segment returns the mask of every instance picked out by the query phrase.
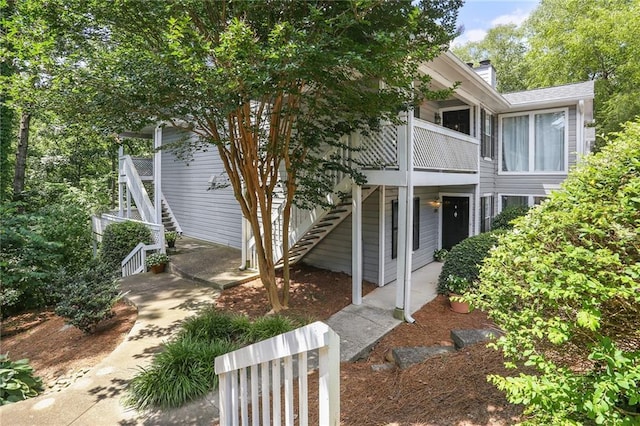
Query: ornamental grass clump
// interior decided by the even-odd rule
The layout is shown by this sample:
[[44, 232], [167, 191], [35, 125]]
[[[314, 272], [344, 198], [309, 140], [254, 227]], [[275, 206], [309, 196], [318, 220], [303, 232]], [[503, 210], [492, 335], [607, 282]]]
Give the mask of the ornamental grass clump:
[[165, 345], [164, 350], [156, 355], [150, 367], [140, 371], [131, 381], [128, 389], [127, 404], [138, 409], [165, 408], [174, 408], [205, 395], [217, 387], [218, 379], [214, 370], [214, 358], [249, 344], [290, 331], [300, 325], [289, 319], [278, 315], [261, 317], [252, 322], [246, 316], [219, 311], [211, 307], [205, 309], [198, 314], [185, 320], [175, 339]]
[[497, 326], [507, 333], [495, 343], [504, 354], [510, 367], [528, 366], [533, 369], [514, 377], [490, 376], [490, 380], [506, 393], [510, 402], [524, 405], [529, 424], [577, 425], [581, 424], [640, 425], [640, 122], [628, 124], [600, 153], [588, 157], [571, 172], [559, 191], [552, 193], [548, 201], [518, 221], [513, 231], [501, 237], [499, 245], [486, 260], [481, 271], [478, 293], [464, 297], [478, 308], [487, 311]]

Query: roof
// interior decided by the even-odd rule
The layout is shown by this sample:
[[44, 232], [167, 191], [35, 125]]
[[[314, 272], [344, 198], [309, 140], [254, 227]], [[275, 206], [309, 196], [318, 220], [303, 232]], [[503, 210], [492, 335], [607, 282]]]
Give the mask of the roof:
[[513, 106], [535, 103], [562, 101], [568, 101], [584, 99], [594, 99], [594, 81], [587, 81], [585, 82], [530, 90], [503, 94], [502, 96]]

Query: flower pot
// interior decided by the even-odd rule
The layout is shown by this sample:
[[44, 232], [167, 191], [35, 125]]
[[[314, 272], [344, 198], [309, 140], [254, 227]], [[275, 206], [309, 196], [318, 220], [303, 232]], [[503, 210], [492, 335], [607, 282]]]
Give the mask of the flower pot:
[[168, 248], [174, 248], [175, 246], [175, 241], [167, 241], [167, 244]]
[[150, 266], [150, 268], [151, 272], [155, 274], [162, 273], [164, 272], [166, 264], [162, 263], [163, 264], [159, 264]]
[[470, 308], [468, 303], [459, 302], [452, 299], [452, 297], [457, 297], [460, 295], [450, 294], [449, 299], [451, 310], [457, 313], [461, 313], [465, 314], [470, 312]]

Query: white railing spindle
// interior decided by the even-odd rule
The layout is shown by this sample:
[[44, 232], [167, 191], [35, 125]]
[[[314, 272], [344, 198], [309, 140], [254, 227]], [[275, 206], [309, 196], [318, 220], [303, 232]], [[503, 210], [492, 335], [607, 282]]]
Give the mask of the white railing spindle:
[[[282, 425], [282, 398], [284, 397], [285, 425], [293, 425], [296, 397], [298, 404], [298, 424], [308, 425], [308, 362], [307, 353], [311, 351], [317, 352], [319, 356], [319, 417], [321, 425], [335, 426], [339, 424], [339, 371], [340, 367], [339, 354], [339, 336], [323, 322], [317, 322], [298, 329], [272, 338], [221, 356], [215, 359], [215, 370], [220, 379], [219, 393], [220, 401], [220, 425], [248, 424], [248, 399], [247, 369], [250, 369], [251, 405], [252, 424]], [[298, 393], [294, 393], [294, 375], [298, 375]], [[281, 368], [284, 373], [284, 384], [281, 379]], [[294, 367], [296, 360], [299, 365], [294, 373]], [[260, 392], [262, 397], [262, 405], [258, 396]]]

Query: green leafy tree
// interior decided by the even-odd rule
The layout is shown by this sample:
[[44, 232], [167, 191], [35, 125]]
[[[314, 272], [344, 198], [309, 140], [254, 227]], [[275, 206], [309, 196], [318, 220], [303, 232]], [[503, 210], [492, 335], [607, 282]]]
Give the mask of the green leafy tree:
[[640, 55], [640, 27], [636, 21], [640, 13], [640, 2], [624, 0], [543, 0], [528, 20], [528, 40], [530, 48], [526, 58], [530, 68], [528, 87], [542, 87], [596, 79], [596, 116], [601, 134], [619, 130], [622, 123], [634, 119], [640, 112], [640, 69], [637, 65], [637, 59]]
[[[64, 63], [71, 71], [60, 75], [59, 86], [71, 100], [80, 99], [100, 113], [94, 115], [98, 126], [139, 126], [152, 120], [169, 122], [199, 135], [199, 140], [178, 149], [188, 152], [212, 146], [218, 151], [241, 209], [256, 237], [260, 274], [274, 312], [288, 306], [288, 278], [280, 289], [276, 282], [272, 222], [273, 193], [281, 186], [285, 197], [284, 228], [288, 227], [291, 205], [315, 203], [332, 188], [328, 172], [337, 170], [351, 174], [358, 183], [363, 178], [337, 156], [322, 158], [328, 146], [350, 149], [340, 138], [355, 131], [375, 131], [381, 119], [397, 120], [397, 113], [427, 96], [443, 95], [429, 91], [428, 78], [419, 74], [418, 65], [440, 54], [454, 35], [458, 0], [419, 3], [403, 0], [387, 2], [371, 1], [208, 2], [186, 0], [162, 2], [51, 1], [38, 13], [49, 24], [74, 34], [68, 39], [81, 46], [84, 57], [72, 52]], [[288, 243], [285, 238], [284, 262], [288, 274]], [[69, 14], [78, 15], [79, 23], [73, 24]], [[73, 85], [65, 84], [65, 78], [73, 78]]]
[[498, 327], [507, 333], [496, 342], [508, 360], [507, 366], [525, 365], [534, 368], [515, 377], [490, 376], [491, 381], [504, 391], [512, 403], [524, 404], [533, 424], [575, 425], [584, 424], [628, 425], [640, 423], [640, 122], [633, 122], [598, 154], [589, 157], [570, 173], [561, 190], [553, 193], [547, 201], [524, 217], [516, 220], [515, 229], [501, 237], [498, 246], [485, 261], [480, 276], [481, 281], [478, 293], [467, 298], [477, 307], [488, 312]]
[[507, 25], [499, 25], [488, 30], [487, 34], [484, 39], [476, 42], [470, 42], [452, 49], [455, 54], [467, 63], [473, 63], [477, 66], [481, 60], [490, 60], [496, 70], [497, 78], [497, 90], [503, 93], [525, 90], [527, 89], [526, 82], [523, 76], [527, 75], [529, 66], [525, 59], [528, 48], [525, 40], [523, 27], [511, 24]]

